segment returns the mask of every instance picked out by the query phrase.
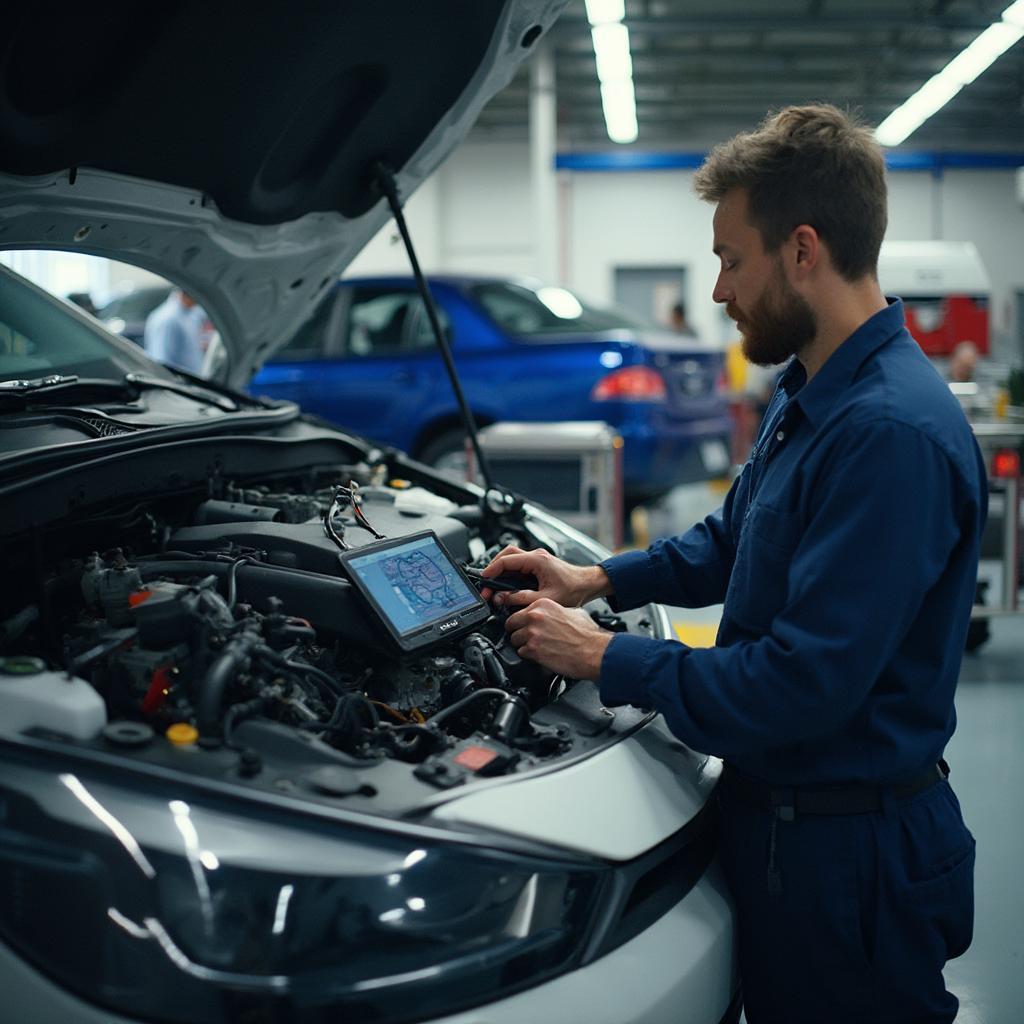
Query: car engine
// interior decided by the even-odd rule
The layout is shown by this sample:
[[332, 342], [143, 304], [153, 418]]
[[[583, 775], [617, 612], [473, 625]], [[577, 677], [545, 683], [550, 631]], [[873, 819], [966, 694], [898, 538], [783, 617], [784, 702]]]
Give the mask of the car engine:
[[[188, 493], [114, 507], [54, 530], [12, 555], [12, 571], [38, 580], [35, 597], [6, 609], [0, 627], [0, 684], [0, 715], [43, 741], [71, 741], [194, 773], [287, 791], [289, 779], [308, 796], [380, 795], [398, 766], [417, 791], [441, 792], [476, 778], [520, 772], [581, 755], [643, 718], [641, 711], [603, 709], [593, 684], [563, 679], [518, 656], [505, 634], [503, 612], [492, 614], [479, 628], [410, 658], [390, 649], [352, 584], [339, 571], [339, 534], [348, 548], [425, 530], [433, 531], [457, 563], [481, 569], [508, 543], [527, 548], [543, 544], [569, 560], [594, 559], [587, 549], [569, 550], [527, 517], [489, 520], [481, 505], [461, 504], [403, 479], [383, 480], [382, 467], [359, 464], [241, 483], [212, 476], [203, 495]], [[615, 616], [604, 602], [595, 602], [589, 613], [605, 628], [653, 634], [649, 611]], [[394, 809], [414, 797], [407, 784]], [[339, 511], [339, 488], [351, 498]]]

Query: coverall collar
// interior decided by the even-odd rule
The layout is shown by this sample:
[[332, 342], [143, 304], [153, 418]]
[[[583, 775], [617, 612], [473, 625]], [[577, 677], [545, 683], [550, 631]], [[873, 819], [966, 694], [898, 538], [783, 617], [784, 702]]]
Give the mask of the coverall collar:
[[904, 309], [901, 299], [887, 297], [887, 307], [873, 315], [851, 334], [832, 354], [810, 382], [806, 382], [806, 371], [798, 359], [792, 359], [779, 382], [813, 426], [818, 427], [835, 405], [838, 398], [846, 391], [864, 362], [881, 346], [894, 338], [904, 327]]

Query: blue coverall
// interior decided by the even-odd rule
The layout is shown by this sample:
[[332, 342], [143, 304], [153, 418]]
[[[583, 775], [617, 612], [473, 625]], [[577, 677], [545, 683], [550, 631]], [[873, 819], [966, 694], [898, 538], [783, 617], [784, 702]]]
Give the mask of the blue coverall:
[[797, 359], [786, 369], [766, 414], [753, 453], [719, 510], [683, 535], [603, 562], [619, 609], [654, 601], [691, 607], [725, 602], [716, 648], [704, 649], [622, 633], [614, 636], [601, 663], [600, 690], [603, 703], [648, 706], [662, 713], [673, 733], [694, 749], [723, 757], [732, 772], [777, 787], [879, 786], [885, 806], [875, 813], [803, 816], [788, 820], [721, 791], [721, 860], [737, 905], [740, 962], [748, 1020], [762, 1022], [951, 1022], [958, 1002], [943, 986], [942, 965], [968, 948], [972, 932], [974, 842], [947, 781], [897, 800], [890, 789], [935, 765], [955, 728], [954, 695], [975, 588], [980, 538], [987, 509], [987, 482], [980, 452], [958, 403], [904, 327], [902, 302], [892, 299], [838, 348], [809, 383]]

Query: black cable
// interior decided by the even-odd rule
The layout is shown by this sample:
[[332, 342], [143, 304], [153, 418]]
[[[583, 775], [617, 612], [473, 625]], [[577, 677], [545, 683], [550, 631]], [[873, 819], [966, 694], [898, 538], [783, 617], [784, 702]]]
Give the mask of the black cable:
[[254, 645], [254, 637], [244, 636], [230, 641], [219, 656], [211, 664], [199, 688], [197, 707], [197, 722], [200, 734], [204, 736], [217, 735], [220, 731], [220, 712], [225, 692], [249, 657]]
[[358, 525], [373, 535], [375, 539], [381, 540], [385, 539], [385, 535], [378, 532], [370, 523], [360, 505], [354, 503], [353, 508], [353, 514]]
[[484, 696], [507, 698], [509, 694], [504, 690], [493, 687], [485, 687], [472, 692], [455, 703], [437, 712], [425, 721], [429, 724], [438, 725], [459, 713], [472, 703]]
[[338, 728], [343, 712], [347, 695], [343, 695], [336, 698], [333, 710], [326, 722], [315, 721], [309, 721], [298, 723], [297, 727], [301, 730], [321, 732], [330, 732]]
[[250, 564], [255, 560], [248, 556], [242, 556], [232, 562], [228, 572], [227, 604], [230, 609], [234, 608], [237, 596], [237, 576], [238, 568], [243, 564]]
[[386, 537], [377, 531], [371, 524], [362, 507], [362, 499], [359, 493], [358, 484], [352, 480], [346, 489], [349, 502], [357, 524], [370, 533], [378, 540], [382, 540]]
[[339, 484], [335, 488], [332, 500], [324, 518], [325, 531], [328, 537], [343, 550], [349, 550], [350, 546], [344, 539], [343, 535], [336, 532], [334, 526], [334, 516], [348, 506], [352, 509], [355, 525], [369, 532], [376, 540], [382, 540], [386, 537], [376, 530], [369, 521], [361, 507], [361, 501], [358, 494], [358, 485], [353, 481], [347, 486]]
[[[298, 728], [328, 734], [341, 734], [338, 742], [345, 748], [355, 747], [360, 734], [364, 731], [372, 735], [380, 726], [380, 719], [372, 703], [360, 693], [350, 692], [338, 697], [333, 713], [327, 723], [302, 723]], [[364, 718], [364, 725], [353, 719], [360, 711]]]
[[374, 731], [373, 739], [387, 747], [393, 754], [403, 760], [412, 761], [421, 760], [431, 752], [445, 745], [445, 741], [439, 732], [418, 723], [411, 723], [395, 726], [385, 723]]
[[343, 551], [350, 550], [350, 546], [335, 529], [333, 522], [333, 517], [338, 509], [338, 501], [336, 495], [324, 516], [324, 529], [327, 536]]
[[301, 662], [287, 660], [284, 666], [297, 674], [307, 676], [320, 683], [332, 697], [346, 695], [337, 682], [327, 673], [313, 665]]
[[233, 733], [235, 727], [240, 721], [259, 715], [266, 709], [269, 702], [264, 698], [260, 697], [243, 703], [232, 705], [227, 711], [224, 717], [223, 732], [223, 743], [229, 748], [236, 751], [247, 749], [234, 742]]
[[335, 698], [348, 695], [330, 675], [317, 667], [308, 663], [293, 661], [268, 646], [261, 644], [254, 650], [254, 654], [277, 668], [286, 669], [296, 674], [309, 676], [315, 680], [321, 685], [322, 691], [326, 691], [330, 698]]

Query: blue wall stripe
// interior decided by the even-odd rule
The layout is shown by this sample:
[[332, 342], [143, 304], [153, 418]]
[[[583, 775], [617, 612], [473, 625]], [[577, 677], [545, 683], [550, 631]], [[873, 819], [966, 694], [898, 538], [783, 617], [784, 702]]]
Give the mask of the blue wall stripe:
[[[617, 171], [621, 172], [686, 169], [695, 169], [701, 165], [707, 154], [700, 152], [645, 152], [633, 150], [622, 150], [610, 152], [576, 153], [556, 154], [555, 169], [591, 172]], [[940, 172], [944, 169], [1009, 169], [1024, 166], [1024, 153], [990, 152], [926, 152], [890, 151], [885, 154], [887, 167], [893, 171], [925, 171]]]
[[555, 162], [556, 169], [562, 169], [584, 171], [637, 171], [679, 169], [695, 169], [703, 163], [706, 154], [702, 152], [687, 153], [675, 152], [654, 153], [629, 150], [597, 153], [569, 153], [557, 154]]

